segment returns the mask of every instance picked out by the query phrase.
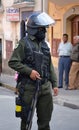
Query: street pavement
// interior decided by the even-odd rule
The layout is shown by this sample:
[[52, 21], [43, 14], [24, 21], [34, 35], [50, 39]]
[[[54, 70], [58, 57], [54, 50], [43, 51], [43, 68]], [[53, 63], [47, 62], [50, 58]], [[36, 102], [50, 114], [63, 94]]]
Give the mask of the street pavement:
[[[54, 102], [56, 104], [60, 104], [58, 105], [69, 107], [75, 109], [79, 109], [79, 90], [65, 90], [64, 88], [60, 88], [59, 91], [59, 92], [58, 96], [53, 96]], [[5, 87], [13, 91], [15, 91], [16, 81], [14, 80], [14, 76], [7, 75], [5, 74], [1, 74], [0, 81], [1, 86], [4, 87]]]
[[[0, 87], [0, 130], [20, 130], [20, 120], [21, 122], [20, 118], [16, 118], [15, 115], [15, 100], [16, 94], [15, 96], [14, 92], [9, 89], [7, 89], [4, 87]], [[51, 119], [50, 125], [50, 129], [53, 130], [79, 130], [79, 110], [77, 109], [73, 109], [61, 106], [61, 105], [54, 104], [54, 108]], [[38, 129], [37, 124], [37, 115], [35, 110], [34, 116], [32, 121], [33, 121], [32, 129], [30, 130], [36, 130]]]

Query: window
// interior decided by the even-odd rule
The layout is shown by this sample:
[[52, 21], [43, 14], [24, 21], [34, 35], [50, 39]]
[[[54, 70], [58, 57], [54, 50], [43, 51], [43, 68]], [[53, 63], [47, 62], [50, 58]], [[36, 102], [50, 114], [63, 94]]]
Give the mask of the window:
[[1, 0], [0, 1], [0, 7], [1, 5]]

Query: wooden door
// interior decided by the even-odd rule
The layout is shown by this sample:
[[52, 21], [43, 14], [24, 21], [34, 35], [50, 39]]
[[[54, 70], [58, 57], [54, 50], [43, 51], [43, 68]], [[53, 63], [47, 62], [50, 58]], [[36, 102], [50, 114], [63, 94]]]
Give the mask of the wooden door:
[[73, 37], [77, 35], [79, 35], [79, 15], [77, 16], [75, 16], [71, 21], [71, 41], [73, 45]]

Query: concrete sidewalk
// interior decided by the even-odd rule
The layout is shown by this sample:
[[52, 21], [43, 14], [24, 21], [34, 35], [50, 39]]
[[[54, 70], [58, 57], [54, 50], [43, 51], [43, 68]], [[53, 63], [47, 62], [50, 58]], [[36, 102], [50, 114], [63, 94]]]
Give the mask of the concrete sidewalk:
[[[54, 98], [54, 103], [64, 106], [69, 107], [75, 109], [79, 109], [79, 90], [66, 90], [63, 88], [61, 89], [59, 89], [59, 95], [57, 96], [52, 97]], [[0, 81], [1, 86], [5, 87], [12, 90], [13, 91], [15, 91], [16, 81], [14, 80], [14, 76], [7, 75], [5, 74], [1, 74]]]

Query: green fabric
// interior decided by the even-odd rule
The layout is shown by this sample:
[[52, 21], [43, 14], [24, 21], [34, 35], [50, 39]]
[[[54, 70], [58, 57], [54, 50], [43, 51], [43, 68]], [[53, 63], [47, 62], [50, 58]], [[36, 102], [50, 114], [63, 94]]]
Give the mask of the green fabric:
[[[41, 86], [40, 85], [40, 89], [38, 98], [37, 107], [36, 105], [37, 111], [37, 116], [38, 130], [50, 130], [49, 123], [50, 122], [53, 108], [52, 91], [52, 87], [57, 87], [57, 80], [53, 65], [52, 64], [52, 59], [50, 62], [50, 81], [47, 82]], [[32, 68], [31, 68], [26, 65], [22, 64], [22, 62], [25, 57], [25, 52], [24, 54], [25, 48], [25, 42], [23, 39], [19, 41], [19, 45], [15, 48], [11, 57], [8, 63], [8, 65], [16, 71], [22, 73], [27, 74], [25, 75], [30, 75], [32, 70]], [[24, 87], [25, 92], [24, 93], [23, 97], [22, 97], [25, 102], [26, 105], [30, 103], [33, 97], [35, 89], [35, 85], [34, 87], [33, 84], [25, 84]], [[41, 43], [38, 44], [35, 38], [35, 37], [30, 36], [29, 39], [35, 41], [32, 43], [34, 43], [38, 51], [41, 47]], [[26, 122], [25, 120], [21, 120], [21, 130], [25, 130]]]
[[[53, 108], [53, 104], [52, 93], [51, 88], [52, 90], [51, 83], [49, 82], [45, 84], [40, 87], [40, 89], [37, 102], [36, 108], [37, 116], [38, 130], [50, 130], [49, 123], [50, 122]], [[28, 89], [27, 87], [26, 89], [23, 96], [23, 99], [26, 105], [26, 106], [30, 104], [30, 103], [33, 98], [34, 93], [35, 89], [35, 86], [29, 86], [30, 88]], [[25, 130], [26, 122], [27, 121], [23, 120], [21, 122], [21, 130]]]
[[51, 77], [51, 81], [53, 85], [51, 86], [54, 87], [52, 88], [57, 87], [57, 78], [53, 65], [51, 60], [50, 69]]
[[28, 67], [28, 66], [21, 63], [23, 60], [25, 56], [24, 50], [25, 46], [24, 40], [21, 40], [19, 43], [18, 47], [14, 49], [13, 53], [8, 63], [9, 66], [13, 69], [18, 72], [24, 73], [28, 75], [30, 75], [32, 70], [33, 69]]
[[38, 130], [49, 130], [50, 129], [49, 124], [49, 123], [51, 119], [52, 112], [53, 108], [53, 104], [52, 95], [51, 93], [42, 94], [44, 93], [42, 91], [41, 96], [39, 96], [37, 104], [37, 116]]
[[[23, 39], [19, 41], [19, 46], [18, 44], [17, 48], [15, 48], [11, 57], [8, 63], [9, 66], [16, 71], [22, 73], [29, 75], [31, 74], [32, 68], [28, 67], [28, 66], [21, 63], [25, 57], [24, 48], [25, 50], [25, 43], [24, 39]], [[57, 79], [54, 69], [52, 62], [52, 61], [51, 59], [50, 68], [51, 79], [50, 79], [52, 83], [52, 87], [55, 88], [53, 87], [57, 87]], [[34, 41], [35, 47], [36, 45], [37, 50], [40, 50], [41, 46], [41, 42], [40, 44], [38, 44], [33, 36], [30, 36], [29, 38]]]

